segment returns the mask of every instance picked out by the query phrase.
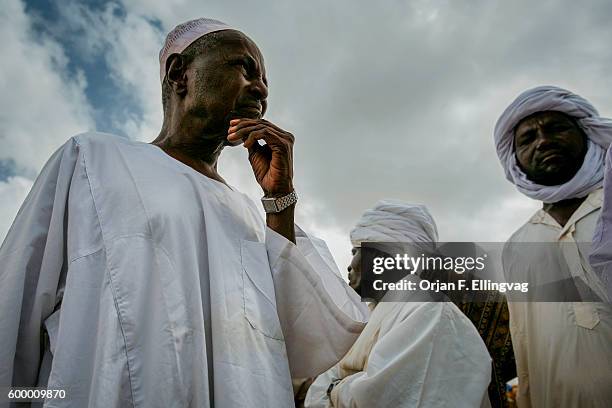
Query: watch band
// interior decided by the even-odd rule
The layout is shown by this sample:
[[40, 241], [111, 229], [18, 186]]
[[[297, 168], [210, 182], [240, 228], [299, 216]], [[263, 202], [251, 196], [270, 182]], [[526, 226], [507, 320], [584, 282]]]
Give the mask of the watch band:
[[266, 213], [277, 213], [282, 211], [297, 202], [298, 198], [295, 190], [290, 193], [284, 196], [276, 198], [264, 197], [261, 199], [264, 209]]

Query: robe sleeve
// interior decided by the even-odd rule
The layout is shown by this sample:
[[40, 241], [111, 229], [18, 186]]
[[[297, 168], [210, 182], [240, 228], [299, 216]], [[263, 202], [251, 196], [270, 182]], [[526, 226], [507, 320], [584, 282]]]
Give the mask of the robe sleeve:
[[274, 285], [278, 313], [285, 341], [292, 378], [314, 377], [331, 367], [347, 352], [365, 325], [369, 314], [367, 306], [342, 278], [324, 242], [308, 236], [296, 226], [296, 245], [271, 229], [266, 229], [266, 244]]
[[331, 406], [336, 408], [357, 407], [432, 407], [475, 408], [489, 405], [487, 389], [491, 376], [491, 361], [484, 344], [475, 329], [459, 310], [452, 310], [452, 304], [430, 302], [408, 307], [415, 309], [404, 316], [398, 316], [389, 328], [383, 331], [369, 354], [365, 370], [345, 377], [331, 391]]
[[67, 265], [66, 257], [67, 203], [71, 180], [77, 160], [78, 144], [71, 138], [64, 146], [54, 153], [42, 170], [21, 207], [0, 249], [0, 345], [0, 386], [36, 386], [42, 357], [43, 322], [59, 307]]
[[327, 391], [331, 383], [341, 378], [339, 370], [339, 365], [336, 365], [317, 377], [309, 387], [304, 404], [304, 408], [327, 408], [331, 407], [331, 402], [327, 394]]

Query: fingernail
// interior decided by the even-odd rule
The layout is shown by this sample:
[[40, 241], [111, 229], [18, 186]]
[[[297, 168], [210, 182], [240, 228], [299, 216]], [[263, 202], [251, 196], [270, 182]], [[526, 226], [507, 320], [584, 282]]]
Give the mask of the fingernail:
[[231, 126], [228, 130], [228, 133], [233, 133], [235, 130], [235, 126]]
[[232, 119], [231, 121], [230, 119], [230, 124], [234, 124], [239, 122], [239, 119]]

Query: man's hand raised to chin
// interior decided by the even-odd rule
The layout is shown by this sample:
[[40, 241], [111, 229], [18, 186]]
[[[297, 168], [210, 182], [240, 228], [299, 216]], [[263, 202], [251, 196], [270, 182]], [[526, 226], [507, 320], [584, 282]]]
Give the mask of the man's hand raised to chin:
[[[295, 139], [293, 135], [264, 119], [232, 119], [230, 123], [227, 140], [232, 143], [243, 141], [243, 146], [248, 149], [250, 162], [256, 179], [267, 197], [281, 197], [293, 192], [293, 146]], [[295, 243], [294, 219], [294, 204], [277, 213], [268, 213], [266, 219], [268, 227]], [[259, 145], [258, 140], [264, 140], [266, 145]]]

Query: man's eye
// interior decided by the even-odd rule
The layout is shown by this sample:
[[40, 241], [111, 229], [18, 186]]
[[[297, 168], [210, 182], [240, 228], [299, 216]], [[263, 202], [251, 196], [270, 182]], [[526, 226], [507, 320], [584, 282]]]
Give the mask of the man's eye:
[[232, 65], [236, 66], [241, 69], [246, 73], [248, 73], [249, 69], [249, 66], [247, 62], [245, 61], [235, 61]]
[[517, 138], [517, 145], [522, 146], [529, 144], [533, 139], [533, 134], [529, 132], [527, 133], [526, 133]]

